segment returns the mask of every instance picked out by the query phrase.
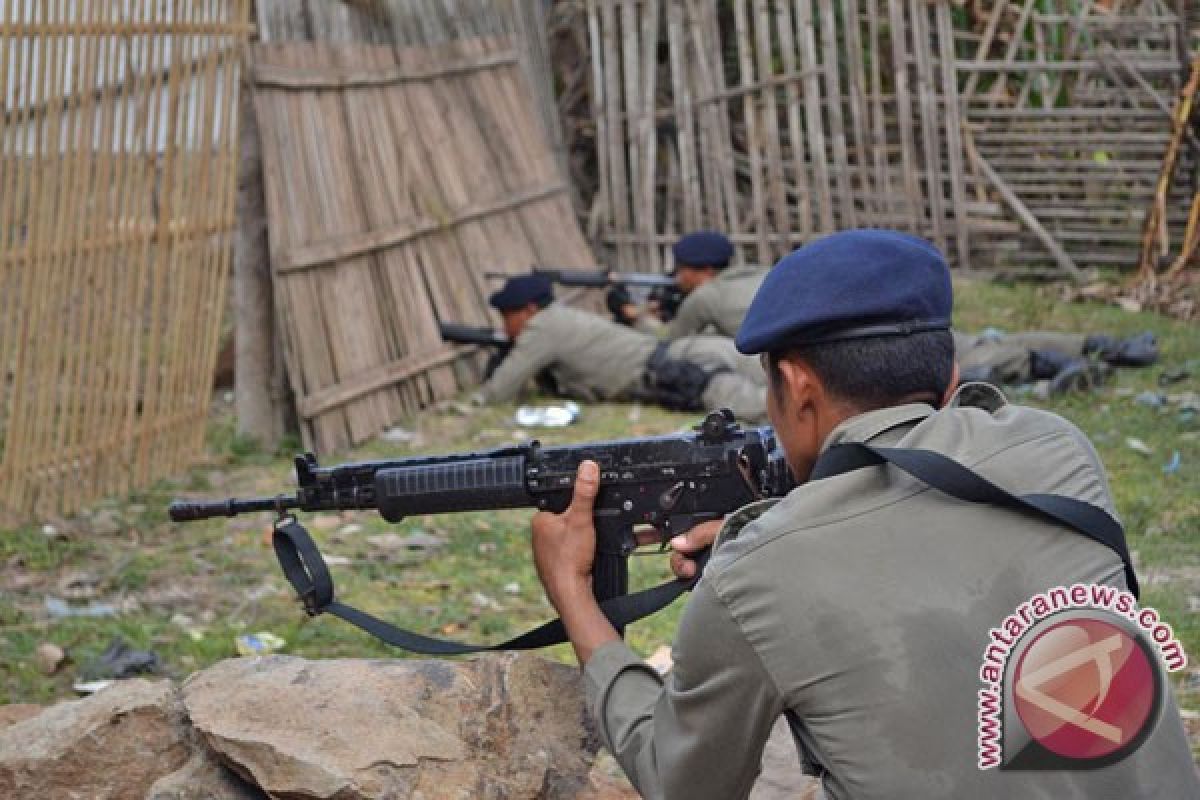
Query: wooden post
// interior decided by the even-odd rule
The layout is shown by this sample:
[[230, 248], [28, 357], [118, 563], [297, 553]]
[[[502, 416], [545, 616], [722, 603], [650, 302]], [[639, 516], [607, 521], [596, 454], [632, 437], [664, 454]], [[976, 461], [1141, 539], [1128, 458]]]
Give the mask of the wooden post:
[[248, 80], [240, 97], [240, 159], [238, 170], [236, 212], [238, 227], [234, 245], [235, 379], [235, 407], [238, 434], [255, 438], [265, 449], [272, 450], [277, 447], [284, 431], [285, 397], [282, 365], [278, 360], [274, 321], [274, 305], [266, 231], [266, 214], [262, 180], [261, 145]]

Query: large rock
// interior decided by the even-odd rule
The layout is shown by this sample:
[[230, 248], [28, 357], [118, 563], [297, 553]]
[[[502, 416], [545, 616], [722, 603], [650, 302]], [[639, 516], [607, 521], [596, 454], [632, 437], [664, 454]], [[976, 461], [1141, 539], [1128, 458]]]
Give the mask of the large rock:
[[213, 753], [204, 748], [197, 748], [191, 759], [178, 770], [158, 780], [146, 793], [145, 800], [268, 800], [268, 796], [259, 789], [247, 783], [220, 762]]
[[423, 660], [372, 661], [358, 660], [307, 661], [286, 655], [228, 660], [191, 677], [183, 687], [185, 704], [194, 726], [230, 766], [275, 798], [355, 800], [370, 798], [520, 798], [629, 797], [629, 790], [618, 785], [599, 787], [588, 776], [599, 742], [586, 722], [578, 670], [529, 655], [503, 654], [459, 662]]
[[154, 781], [177, 770], [190, 758], [189, 733], [177, 689], [168, 681], [127, 680], [85, 699], [51, 706], [37, 715], [0, 730], [0, 798], [87, 798], [93, 800], [143, 800]]

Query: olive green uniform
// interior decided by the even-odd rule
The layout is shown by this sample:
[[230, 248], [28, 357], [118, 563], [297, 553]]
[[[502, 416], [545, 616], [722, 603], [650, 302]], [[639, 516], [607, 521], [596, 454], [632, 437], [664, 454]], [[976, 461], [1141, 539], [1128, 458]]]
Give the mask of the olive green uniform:
[[[836, 799], [1019, 798], [1180, 798], [1200, 795], [1182, 723], [1169, 691], [1161, 721], [1139, 750], [1113, 765], [1083, 771], [984, 771], [977, 768], [977, 705], [981, 667], [990, 631], [1038, 591], [1079, 582], [1125, 586], [1122, 562], [1111, 550], [1079, 534], [1028, 514], [951, 499], [892, 467], [873, 467], [803, 484], [768, 509], [770, 500], [742, 510], [727, 523], [682, 618], [674, 646], [674, 670], [662, 679], [621, 641], [604, 645], [585, 665], [585, 687], [604, 741], [644, 797], [728, 800], [745, 797], [754, 783], [768, 732], [782, 713], [789, 710], [795, 741], [809, 770], [823, 773], [823, 793]], [[1060, 493], [1115, 512], [1103, 468], [1083, 434], [1056, 414], [1010, 405], [993, 388], [969, 383], [944, 411], [917, 403], [866, 413], [845, 421], [824, 445], [850, 441], [935, 450], [958, 460], [1010, 491]]]
[[[553, 303], [531, 317], [511, 350], [480, 391], [481, 402], [510, 402], [532, 378], [545, 369], [551, 373], [561, 394], [585, 401], [626, 400], [643, 398], [646, 366], [660, 342], [655, 337], [615, 323], [591, 313]], [[739, 354], [730, 338], [715, 335], [686, 336], [667, 345], [667, 357], [688, 361], [710, 370], [723, 370], [712, 377], [700, 398], [705, 408], [730, 408], [742, 420], [759, 421], [765, 418], [765, 376], [758, 359]]]
[[996, 379], [1004, 383], [1013, 384], [1026, 383], [1034, 380], [1031, 353], [1035, 351], [1052, 351], [1074, 358], [1082, 357], [1086, 338], [1083, 334], [1071, 334], [1038, 332], [990, 335], [968, 335], [954, 332], [954, 340], [956, 359], [961, 369], [991, 368]]
[[707, 331], [729, 337], [735, 335], [758, 289], [769, 270], [758, 266], [726, 267], [714, 277], [688, 294], [680, 305], [674, 318], [665, 325], [646, 313], [639, 317], [638, 328], [671, 340]]

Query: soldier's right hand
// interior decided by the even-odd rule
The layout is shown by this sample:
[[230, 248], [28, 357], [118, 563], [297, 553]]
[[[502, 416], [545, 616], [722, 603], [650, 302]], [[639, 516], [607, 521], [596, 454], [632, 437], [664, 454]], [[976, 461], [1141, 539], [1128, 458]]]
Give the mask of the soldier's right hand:
[[687, 531], [672, 538], [669, 542], [672, 552], [670, 558], [671, 569], [678, 578], [689, 579], [695, 576], [697, 567], [696, 563], [692, 556], [711, 546], [715, 540], [724, 523], [724, 520], [713, 520], [699, 524]]
[[606, 306], [617, 322], [626, 325], [633, 325], [638, 316], [638, 307], [633, 301], [630, 293], [626, 287], [618, 285], [611, 288], [606, 295]]

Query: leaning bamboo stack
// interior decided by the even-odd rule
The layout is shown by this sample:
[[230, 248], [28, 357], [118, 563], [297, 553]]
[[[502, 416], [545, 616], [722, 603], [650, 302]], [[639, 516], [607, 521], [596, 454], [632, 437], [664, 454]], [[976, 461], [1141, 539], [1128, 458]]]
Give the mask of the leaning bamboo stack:
[[248, 29], [245, 0], [208, 0], [167, 6], [147, 0], [120, 3], [16, 3], [0, 13], [0, 88], [5, 95], [0, 135], [0, 511], [8, 520], [70, 513], [106, 495], [127, 492], [182, 469], [202, 453], [226, 282], [233, 209], [239, 59]]
[[306, 445], [322, 454], [359, 443], [435, 401], [449, 397], [477, 381], [478, 374], [464, 370], [473, 353], [440, 341], [438, 321], [488, 325], [487, 295], [497, 286], [484, 275], [488, 271], [524, 272], [533, 264], [591, 264], [591, 254], [575, 222], [567, 187], [540, 128], [511, 38], [459, 39], [434, 47], [288, 42], [259, 44], [253, 49], [256, 110], [262, 143], [269, 246], [275, 298], [289, 376]]

